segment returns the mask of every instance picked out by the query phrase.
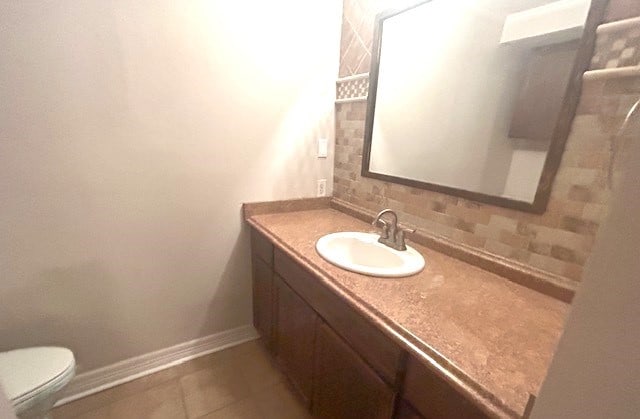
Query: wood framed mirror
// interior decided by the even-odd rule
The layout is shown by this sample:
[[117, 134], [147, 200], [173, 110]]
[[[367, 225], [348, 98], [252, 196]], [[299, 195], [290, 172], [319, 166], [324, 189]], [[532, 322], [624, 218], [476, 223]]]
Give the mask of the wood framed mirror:
[[403, 9], [386, 11], [377, 15], [372, 53], [362, 166], [362, 176], [440, 192], [480, 202], [536, 213], [545, 211], [581, 93], [582, 75], [589, 67], [595, 44], [596, 28], [602, 21], [608, 0], [427, 0]]

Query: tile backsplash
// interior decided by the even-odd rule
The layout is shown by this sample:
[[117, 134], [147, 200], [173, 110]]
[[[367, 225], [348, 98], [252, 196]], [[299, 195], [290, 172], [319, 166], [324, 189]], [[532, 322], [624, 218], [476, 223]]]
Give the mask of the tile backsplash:
[[605, 22], [611, 22], [640, 16], [640, 2], [637, 0], [609, 0], [608, 8], [607, 13], [605, 17]]
[[[340, 76], [349, 78], [338, 83], [338, 100], [336, 106], [336, 139], [334, 177], [334, 196], [353, 204], [372, 210], [388, 207], [398, 210], [401, 220], [430, 232], [476, 248], [514, 260], [575, 281], [580, 280], [585, 262], [590, 253], [599, 225], [606, 214], [609, 197], [608, 179], [613, 141], [624, 141], [615, 137], [630, 107], [640, 96], [640, 76], [585, 78], [579, 106], [552, 191], [547, 211], [540, 215], [483, 204], [448, 195], [368, 178], [360, 177], [366, 108], [367, 104], [358, 91], [340, 85], [353, 82], [351, 75], [369, 71], [373, 21], [376, 13], [391, 5], [390, 1], [345, 0], [344, 7]], [[634, 31], [639, 25], [626, 23], [626, 30], [604, 32], [624, 41], [625, 56], [640, 49], [640, 42]], [[620, 44], [600, 38], [592, 69], [607, 68], [597, 63], [598, 57], [613, 56]], [[624, 15], [624, 7], [618, 5], [622, 0], [612, 0], [609, 14]], [[638, 65], [632, 61], [617, 62], [615, 67]]]
[[640, 16], [634, 19], [628, 19], [621, 21], [601, 25], [598, 31], [596, 47], [590, 68], [593, 70], [636, 66], [640, 65]]

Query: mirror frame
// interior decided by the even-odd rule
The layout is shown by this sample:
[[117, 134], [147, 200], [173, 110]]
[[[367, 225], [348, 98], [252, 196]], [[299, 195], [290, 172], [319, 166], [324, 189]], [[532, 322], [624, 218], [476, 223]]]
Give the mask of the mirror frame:
[[567, 88], [565, 92], [562, 106], [557, 120], [533, 203], [528, 202], [421, 181], [373, 172], [369, 171], [372, 138], [380, 60], [383, 22], [389, 18], [427, 3], [433, 0], [423, 0], [406, 8], [386, 10], [378, 14], [375, 19], [371, 66], [369, 74], [369, 84], [363, 150], [361, 176], [451, 195], [478, 202], [539, 214], [545, 213], [550, 196], [553, 183], [561, 162], [566, 142], [568, 138], [582, 92], [582, 76], [589, 68], [595, 47], [596, 29], [604, 19], [609, 0], [592, 0], [585, 26]]

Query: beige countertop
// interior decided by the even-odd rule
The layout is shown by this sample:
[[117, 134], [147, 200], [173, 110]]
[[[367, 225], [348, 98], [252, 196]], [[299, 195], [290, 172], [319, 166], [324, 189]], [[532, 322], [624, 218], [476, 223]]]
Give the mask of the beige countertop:
[[480, 405], [497, 416], [509, 417], [522, 416], [530, 393], [537, 394], [545, 376], [557, 344], [569, 306], [565, 303], [524, 287], [495, 274], [420, 245], [408, 242], [425, 257], [426, 267], [420, 274], [403, 278], [375, 278], [343, 270], [323, 260], [315, 251], [315, 241], [325, 234], [341, 231], [375, 231], [371, 225], [336, 210], [327, 208], [292, 212], [248, 215], [248, 222], [272, 240], [275, 244], [319, 276], [322, 281], [383, 329], [388, 335]]

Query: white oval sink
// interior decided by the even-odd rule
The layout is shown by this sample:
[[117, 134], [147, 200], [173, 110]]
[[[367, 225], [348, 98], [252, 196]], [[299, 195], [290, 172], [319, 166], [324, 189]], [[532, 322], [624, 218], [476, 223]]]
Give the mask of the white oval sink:
[[347, 270], [372, 276], [383, 277], [401, 277], [416, 274], [424, 268], [425, 262], [423, 256], [413, 248], [407, 245], [407, 251], [400, 251], [393, 249], [378, 242], [379, 235], [375, 234], [356, 232], [339, 232], [323, 236], [316, 243], [316, 251], [327, 261], [337, 266]]

